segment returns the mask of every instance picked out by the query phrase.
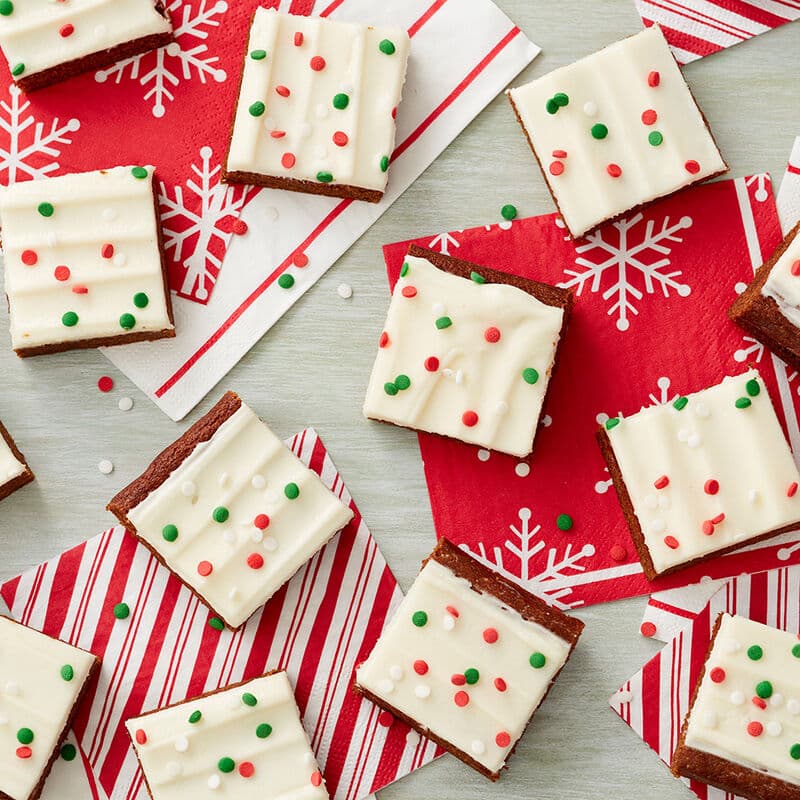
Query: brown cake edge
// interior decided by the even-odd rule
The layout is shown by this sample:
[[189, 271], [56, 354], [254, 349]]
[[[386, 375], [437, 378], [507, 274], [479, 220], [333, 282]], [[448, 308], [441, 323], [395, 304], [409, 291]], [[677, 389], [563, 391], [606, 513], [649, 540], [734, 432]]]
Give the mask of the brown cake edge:
[[11, 480], [0, 486], [0, 501], [6, 498], [23, 486], [31, 482], [35, 479], [35, 475], [28, 464], [26, 458], [19, 449], [6, 427], [0, 421], [0, 434], [14, 455], [25, 467], [25, 471]]

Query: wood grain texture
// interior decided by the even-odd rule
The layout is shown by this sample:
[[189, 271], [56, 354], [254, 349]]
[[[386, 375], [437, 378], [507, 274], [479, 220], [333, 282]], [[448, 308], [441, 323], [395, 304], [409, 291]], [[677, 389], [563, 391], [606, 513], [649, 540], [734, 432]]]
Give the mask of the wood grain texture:
[[[272, 330], [181, 425], [170, 422], [96, 351], [75, 352], [20, 361], [11, 351], [5, 310], [0, 311], [0, 366], [5, 382], [0, 397], [0, 416], [28, 458], [37, 480], [0, 504], [0, 579], [6, 579], [115, 522], [103, 508], [109, 497], [132, 480], [150, 458], [211, 407], [227, 388], [233, 389], [283, 437], [311, 424], [318, 429], [402, 586], [408, 587], [433, 544], [433, 531], [416, 437], [409, 431], [363, 420], [361, 407], [389, 297], [380, 247], [383, 243], [498, 221], [503, 203], [514, 203], [523, 216], [553, 211], [552, 201], [506, 98], [500, 95], [384, 216]], [[379, 800], [586, 800], [590, 798], [686, 800], [692, 796], [607, 707], [607, 697], [659, 647], [637, 634], [645, 601], [638, 599], [589, 609], [578, 614], [588, 624], [579, 646], [519, 747], [511, 768], [495, 786], [448, 756], [382, 792]], [[714, 132], [733, 176], [765, 169], [780, 177], [793, 140], [800, 131], [795, 52], [800, 26], [796, 23], [686, 67], [685, 75]], [[529, 80], [640, 29], [632, 0], [495, 0], [544, 51], [515, 84]], [[111, 395], [100, 394], [94, 385], [101, 374], [111, 374], [118, 384]], [[112, 458], [117, 470], [108, 477], [95, 467], [101, 458]], [[127, 394], [137, 402], [132, 412], [120, 413], [116, 401]], [[342, 281], [353, 285], [353, 299], [340, 300], [335, 289]]]

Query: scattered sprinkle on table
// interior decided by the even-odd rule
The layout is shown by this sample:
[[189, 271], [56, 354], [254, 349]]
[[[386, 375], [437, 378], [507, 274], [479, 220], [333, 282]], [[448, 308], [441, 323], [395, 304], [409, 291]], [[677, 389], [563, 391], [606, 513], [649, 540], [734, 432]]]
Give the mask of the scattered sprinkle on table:
[[107, 459], [102, 459], [98, 464], [98, 469], [102, 474], [107, 475], [111, 474], [114, 470], [114, 466], [112, 462]]
[[341, 283], [337, 289], [337, 294], [343, 299], [350, 299], [353, 294], [353, 289], [349, 284], [345, 283]]
[[100, 391], [104, 393], [108, 393], [113, 389], [114, 385], [114, 380], [109, 376], [105, 375], [98, 378], [97, 386]]
[[126, 396], [119, 399], [118, 406], [119, 410], [125, 412], [129, 411], [134, 407], [134, 402], [132, 398]]

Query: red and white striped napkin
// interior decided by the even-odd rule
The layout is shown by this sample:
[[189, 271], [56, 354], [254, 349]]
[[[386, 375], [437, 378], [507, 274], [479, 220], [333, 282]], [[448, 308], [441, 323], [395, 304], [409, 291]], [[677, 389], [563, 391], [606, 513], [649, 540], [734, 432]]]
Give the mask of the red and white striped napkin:
[[[175, 297], [177, 339], [152, 344], [136, 344], [104, 350], [107, 357], [173, 419], [182, 419], [272, 326], [389, 207], [470, 122], [540, 51], [491, 0], [335, 0], [276, 0], [271, 4], [287, 12], [324, 15], [336, 19], [403, 26], [412, 38], [408, 77], [397, 119], [397, 145], [393, 154], [388, 191], [379, 205], [264, 189], [246, 206], [240, 218], [249, 226], [248, 234], [232, 238], [210, 300], [203, 304]], [[291, 289], [281, 288], [276, 280], [287, 271], [296, 279]], [[307, 257], [308, 264], [301, 269], [293, 263], [298, 252]]]
[[777, 198], [778, 211], [784, 233], [788, 232], [800, 219], [800, 136], [795, 138], [793, 147]]
[[[687, 609], [684, 627], [669, 643], [611, 697], [610, 706], [668, 765], [677, 743], [683, 719], [689, 707], [690, 697], [705, 659], [715, 619], [720, 612], [727, 611], [785, 630], [796, 632], [800, 629], [800, 565], [752, 575], [745, 575], [729, 581], [713, 595], [708, 603], [694, 616]], [[685, 781], [700, 800], [733, 800], [731, 795], [696, 781]]]
[[[210, 611], [124, 529], [116, 527], [2, 585], [0, 593], [17, 620], [103, 656], [100, 678], [72, 726], [83, 757], [109, 800], [147, 800], [147, 790], [122, 722], [130, 716], [279, 668], [288, 670], [311, 742], [333, 800], [359, 800], [435, 758], [437, 747], [351, 691], [355, 666], [369, 654], [384, 625], [403, 595], [316, 432], [309, 428], [293, 438], [291, 447], [356, 514], [352, 522], [294, 576], [282, 590], [238, 632], [217, 631], [209, 626]], [[103, 798], [100, 793], [74, 794], [66, 790], [76, 771], [59, 765], [65, 786], [49, 787], [52, 798]], [[130, 618], [116, 621], [112, 607], [121, 601], [131, 606]]]
[[684, 64], [712, 54], [793, 21], [800, 19], [800, 0], [634, 0], [636, 8], [646, 26], [656, 23], [660, 24], [678, 62]]

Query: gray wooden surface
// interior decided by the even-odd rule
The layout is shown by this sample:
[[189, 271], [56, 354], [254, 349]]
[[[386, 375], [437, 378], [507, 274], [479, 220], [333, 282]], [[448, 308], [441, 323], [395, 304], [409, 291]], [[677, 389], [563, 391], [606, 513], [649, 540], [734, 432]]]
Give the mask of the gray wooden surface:
[[[312, 423], [320, 431], [401, 584], [406, 588], [435, 540], [415, 435], [403, 430], [364, 421], [360, 408], [388, 298], [380, 245], [416, 235], [498, 221], [500, 206], [512, 201], [525, 216], [552, 211], [550, 198], [504, 98], [498, 98], [368, 233], [237, 366], [184, 425], [175, 425], [94, 351], [20, 361], [10, 351], [5, 310], [0, 313], [0, 372], [4, 377], [0, 415], [27, 455], [39, 479], [0, 506], [0, 581], [108, 527], [113, 519], [103, 510], [107, 500], [228, 387], [237, 390], [283, 436]], [[381, 800], [490, 798], [556, 800], [614, 796], [618, 800], [691, 796], [607, 707], [607, 696], [658, 648], [638, 635], [642, 598], [582, 611], [588, 627], [579, 649], [520, 746], [500, 785], [492, 785], [448, 756], [381, 793]], [[794, 135], [800, 133], [797, 61], [800, 24], [794, 24], [687, 67], [686, 75], [735, 174], [766, 170], [781, 175]], [[640, 29], [631, 0], [496, 0], [544, 52], [521, 78], [530, 79]], [[94, 386], [101, 374], [113, 374], [117, 387], [111, 395], [101, 395]], [[110, 477], [99, 474], [97, 461], [109, 457], [117, 467]], [[335, 289], [343, 280], [354, 287], [352, 300], [340, 300]], [[123, 394], [135, 398], [135, 409], [124, 414], [116, 406]]]

